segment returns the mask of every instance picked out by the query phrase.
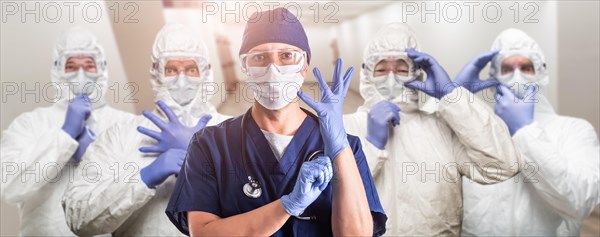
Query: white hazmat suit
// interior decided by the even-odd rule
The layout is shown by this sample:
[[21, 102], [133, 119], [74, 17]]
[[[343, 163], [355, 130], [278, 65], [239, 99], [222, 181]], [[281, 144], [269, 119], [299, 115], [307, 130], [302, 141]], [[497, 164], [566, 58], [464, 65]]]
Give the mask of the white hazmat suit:
[[[3, 133], [0, 151], [2, 163], [2, 197], [9, 203], [17, 204], [20, 212], [20, 236], [74, 236], [65, 222], [65, 216], [61, 206], [61, 198], [67, 186], [77, 174], [74, 172], [77, 164], [72, 158], [78, 147], [78, 141], [74, 139], [61, 128], [64, 122], [69, 102], [76, 94], [68, 89], [76, 87], [64, 78], [65, 63], [70, 55], [82, 55], [94, 58], [99, 76], [96, 83], [98, 91], [91, 95], [92, 105], [91, 115], [86, 121], [86, 126], [96, 134], [100, 133], [115, 124], [134, 117], [132, 114], [117, 110], [105, 104], [104, 95], [107, 91], [107, 76], [104, 53], [102, 48], [91, 33], [79, 27], [72, 27], [61, 34], [53, 51], [54, 65], [51, 72], [51, 80], [58, 85], [57, 102], [50, 107], [38, 108], [17, 117]], [[91, 153], [88, 148], [85, 154]]]
[[[513, 136], [514, 142], [523, 155], [524, 163], [521, 173], [510, 180], [499, 184], [485, 186], [464, 181], [465, 209], [463, 228], [463, 236], [490, 236], [578, 236], [581, 223], [600, 201], [600, 152], [598, 138], [593, 127], [586, 121], [581, 119], [557, 115], [543, 94], [537, 93], [538, 102], [534, 108], [534, 122], [519, 129]], [[533, 51], [543, 56], [538, 44], [524, 32], [516, 29], [509, 29], [502, 32], [493, 43], [492, 50], [510, 50]], [[548, 78], [538, 83], [542, 90]]]
[[[141, 126], [158, 131], [157, 126], [143, 116], [139, 116], [113, 127], [97, 138], [96, 144], [90, 147], [90, 155], [84, 157], [78, 169], [92, 178], [77, 178], [63, 197], [63, 204], [67, 218], [67, 223], [74, 232], [80, 235], [89, 235], [103, 233], [111, 233], [116, 236], [180, 236], [181, 234], [170, 222], [165, 214], [165, 210], [176, 180], [172, 175], [154, 189], [148, 187], [142, 180], [139, 173], [141, 169], [147, 166], [156, 159], [156, 155], [139, 152], [139, 147], [156, 145], [156, 140], [137, 131], [136, 127]], [[174, 100], [167, 86], [160, 81], [159, 69], [156, 65], [161, 65], [169, 58], [201, 58], [208, 64], [208, 52], [201, 39], [182, 25], [168, 24], [159, 32], [154, 43], [152, 55], [154, 66], [151, 72], [155, 100], [163, 100], [185, 125], [193, 125], [204, 115], [209, 114], [213, 116], [207, 125], [216, 125], [228, 117], [216, 112], [216, 108], [209, 103], [205, 86], [198, 90], [194, 99], [189, 103], [181, 105]], [[208, 83], [213, 81], [212, 72], [206, 65], [197, 65], [208, 70], [201, 70], [203, 80]], [[84, 168], [86, 165], [93, 168]]]
[[395, 85], [394, 96], [389, 101], [395, 103], [401, 109], [399, 126], [391, 127], [387, 143], [382, 151], [366, 140], [368, 113], [371, 107], [378, 102], [385, 99], [372, 81], [373, 71], [369, 70], [379, 61], [374, 55], [385, 55], [391, 52], [402, 52], [407, 48], [418, 48], [416, 37], [412, 30], [405, 25], [397, 23], [392, 23], [383, 27], [367, 46], [364, 53], [365, 65], [361, 71], [360, 80], [360, 92], [366, 103], [358, 109], [356, 113], [344, 116], [344, 124], [349, 134], [358, 135], [363, 141], [363, 147], [384, 209], [388, 217], [386, 236], [460, 236], [462, 216], [462, 180], [463, 176], [484, 184], [495, 183], [508, 179], [516, 174], [520, 157], [514, 146], [506, 126], [487, 105], [478, 100], [464, 88], [459, 87], [441, 99], [436, 110], [426, 112], [416, 92], [399, 84]]

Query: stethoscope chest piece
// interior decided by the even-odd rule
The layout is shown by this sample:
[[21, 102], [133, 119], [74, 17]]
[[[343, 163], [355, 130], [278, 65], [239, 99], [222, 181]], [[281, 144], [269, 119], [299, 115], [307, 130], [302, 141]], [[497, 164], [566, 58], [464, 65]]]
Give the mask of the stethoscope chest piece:
[[246, 183], [243, 187], [243, 191], [246, 196], [250, 198], [254, 198], [255, 199], [261, 196], [262, 192], [262, 190], [259, 182], [251, 178], [251, 176], [248, 176], [249, 183]]

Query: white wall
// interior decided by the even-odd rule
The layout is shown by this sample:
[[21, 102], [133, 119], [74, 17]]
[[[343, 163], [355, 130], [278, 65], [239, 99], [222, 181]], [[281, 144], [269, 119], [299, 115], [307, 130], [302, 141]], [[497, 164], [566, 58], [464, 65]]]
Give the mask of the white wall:
[[556, 67], [559, 67], [559, 112], [566, 115], [578, 117], [586, 119], [596, 128], [596, 132], [600, 133], [600, 79], [600, 16], [599, 12], [600, 6], [600, 2], [596, 1], [573, 1], [559, 3], [558, 26], [558, 42], [560, 46], [558, 53], [559, 59]]

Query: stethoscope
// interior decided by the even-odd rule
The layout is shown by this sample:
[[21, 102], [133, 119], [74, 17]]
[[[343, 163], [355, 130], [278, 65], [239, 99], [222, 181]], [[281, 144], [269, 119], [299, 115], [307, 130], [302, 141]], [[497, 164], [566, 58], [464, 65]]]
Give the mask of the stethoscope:
[[[245, 174], [247, 175], [248, 181], [243, 187], [243, 191], [246, 196], [254, 199], [259, 198], [262, 194], [262, 190], [260, 182], [253, 178], [249, 171], [248, 164], [249, 160], [247, 156], [245, 138], [245, 131], [247, 120], [251, 115], [252, 107], [242, 116], [241, 127], [242, 132], [241, 141], [241, 150], [243, 159]], [[304, 162], [313, 160], [318, 154], [323, 153], [323, 150], [318, 150], [309, 154], [309, 155], [304, 161]], [[318, 121], [317, 116], [310, 112], [302, 108], [301, 108], [305, 113]], [[299, 217], [299, 219], [309, 220], [313, 220], [314, 217]]]

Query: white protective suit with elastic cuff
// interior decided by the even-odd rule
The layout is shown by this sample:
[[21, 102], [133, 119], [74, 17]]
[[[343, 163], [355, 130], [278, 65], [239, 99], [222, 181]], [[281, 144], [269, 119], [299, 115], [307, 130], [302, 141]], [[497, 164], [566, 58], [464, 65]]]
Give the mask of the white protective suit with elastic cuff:
[[[138, 116], [110, 128], [91, 145], [78, 168], [78, 172], [85, 172], [89, 178], [77, 177], [65, 194], [62, 201], [68, 224], [75, 233], [84, 236], [103, 233], [111, 233], [115, 236], [180, 236], [181, 234], [170, 222], [165, 214], [165, 210], [176, 180], [174, 176], [168, 178], [154, 189], [148, 188], [139, 175], [141, 169], [149, 165], [159, 154], [152, 155], [140, 152], [139, 147], [156, 145], [156, 140], [137, 131], [138, 125], [160, 132], [160, 128], [143, 116]], [[212, 118], [207, 126], [215, 125], [229, 117], [218, 113], [216, 109], [203, 98], [205, 91], [199, 88], [197, 96], [188, 104], [182, 107], [173, 100], [166, 87], [159, 82], [156, 74], [151, 70], [155, 100], [162, 100], [175, 112], [180, 120], [188, 126], [195, 125], [200, 118], [206, 114], [211, 114]], [[201, 41], [181, 25], [166, 25], [158, 34], [153, 47], [153, 59], [155, 63], [161, 59], [157, 56], [169, 52], [201, 54], [208, 59], [207, 49]], [[207, 82], [212, 82], [212, 72], [203, 72]], [[158, 114], [157, 110], [153, 113]]]
[[[369, 109], [380, 100], [380, 95], [370, 81], [373, 71], [361, 70], [360, 92], [365, 99], [365, 105], [361, 106], [356, 113], [344, 116], [344, 124], [349, 134], [358, 135], [363, 141], [363, 148], [377, 187], [380, 199], [388, 217], [386, 236], [456, 236], [460, 234], [462, 215], [462, 184], [463, 176], [485, 184], [501, 182], [515, 175], [521, 159], [513, 144], [506, 126], [488, 106], [478, 100], [466, 89], [459, 87], [441, 99], [436, 110], [427, 112], [416, 96], [416, 92], [406, 88], [404, 94], [390, 100], [400, 106], [400, 124], [392, 128], [385, 149], [380, 150], [366, 140], [367, 130], [367, 118]], [[406, 26], [395, 22], [384, 27], [369, 44], [365, 50], [365, 58], [377, 53], [402, 50], [409, 47], [417, 48], [415, 34]]]
[[[74, 236], [65, 222], [65, 216], [61, 206], [61, 198], [70, 181], [77, 175], [75, 168], [78, 164], [70, 159], [78, 148], [78, 142], [61, 129], [64, 122], [69, 101], [74, 95], [64, 83], [65, 81], [60, 76], [59, 68], [53, 68], [51, 74], [52, 82], [61, 85], [60, 89], [63, 96], [52, 106], [36, 109], [18, 116], [3, 133], [0, 148], [0, 155], [2, 163], [2, 198], [9, 203], [18, 205], [20, 216], [20, 236]], [[54, 50], [54, 61], [59, 60], [67, 51], [91, 52], [98, 56], [95, 59], [98, 66], [105, 61], [101, 46], [97, 44], [94, 36], [83, 28], [74, 27], [61, 34]], [[86, 126], [92, 130], [95, 134], [99, 134], [114, 124], [124, 121], [135, 116], [128, 113], [114, 109], [104, 103], [102, 96], [93, 105], [90, 118], [86, 121]], [[98, 84], [106, 93], [106, 70], [104, 70]], [[86, 154], [91, 150], [87, 149]]]
[[[463, 236], [490, 236], [506, 235], [513, 236], [579, 236], [580, 224], [592, 211], [600, 201], [600, 151], [598, 138], [593, 127], [585, 120], [557, 115], [543, 94], [537, 93], [539, 102], [535, 105], [534, 122], [518, 130], [512, 138], [522, 154], [525, 164], [521, 173], [510, 180], [499, 184], [485, 186], [464, 181], [465, 209], [463, 228]], [[509, 49], [530, 50], [542, 53], [536, 42], [522, 31], [514, 29], [509, 29], [500, 33], [491, 48], [503, 50]]]

